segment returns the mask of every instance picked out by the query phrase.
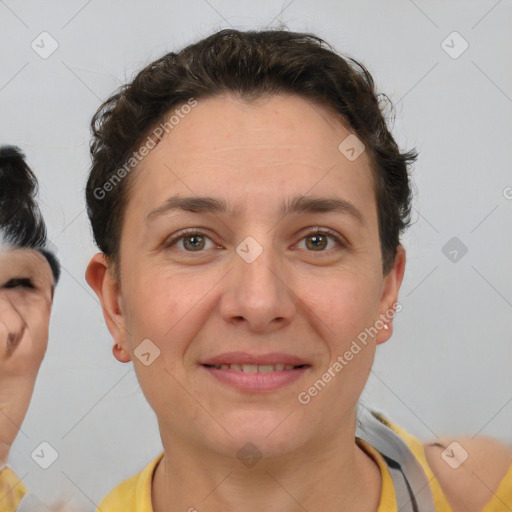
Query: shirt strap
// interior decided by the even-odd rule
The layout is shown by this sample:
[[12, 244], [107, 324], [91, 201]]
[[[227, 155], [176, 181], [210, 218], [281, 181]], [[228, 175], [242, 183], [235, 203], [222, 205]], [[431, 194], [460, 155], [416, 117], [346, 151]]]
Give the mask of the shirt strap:
[[362, 439], [372, 446], [381, 453], [388, 466], [395, 490], [398, 509], [402, 512], [436, 512], [434, 501], [428, 479], [421, 465], [403, 439], [395, 432], [379, 420], [370, 410], [363, 408], [356, 430], [356, 436]]

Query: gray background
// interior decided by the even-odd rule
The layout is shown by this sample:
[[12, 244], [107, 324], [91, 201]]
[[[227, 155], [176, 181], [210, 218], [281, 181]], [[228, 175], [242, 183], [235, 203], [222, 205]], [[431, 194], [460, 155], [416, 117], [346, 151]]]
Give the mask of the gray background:
[[[0, 2], [1, 75], [0, 80], [1, 142], [21, 145], [41, 182], [41, 206], [64, 269], [56, 295], [48, 352], [40, 371], [33, 401], [11, 455], [11, 464], [30, 489], [46, 501], [64, 493], [90, 508], [118, 482], [142, 469], [161, 449], [155, 418], [140, 391], [131, 365], [121, 365], [111, 356], [111, 341], [97, 300], [84, 281], [84, 269], [95, 249], [84, 209], [84, 188], [88, 170], [89, 121], [99, 104], [143, 66], [168, 51], [176, 50], [223, 27], [249, 29], [285, 23], [290, 30], [311, 31], [368, 66], [379, 88], [395, 102], [397, 115], [393, 130], [401, 147], [416, 147], [421, 155], [412, 173], [416, 190], [413, 225], [404, 241], [409, 257], [400, 299], [404, 308], [396, 317], [394, 338], [378, 348], [373, 374], [362, 398], [365, 405], [376, 407], [422, 440], [444, 434], [490, 435], [512, 444], [512, 346], [511, 339], [512, 275], [510, 271], [512, 232], [511, 114], [512, 110], [512, 3], [508, 1], [317, 1], [307, 0], [265, 1], [201, 0], [156, 2], [82, 0], [47, 2], [5, 0]], [[52, 444], [59, 457], [48, 470], [41, 469], [30, 455], [43, 440]], [[458, 59], [448, 55], [441, 43], [456, 30], [470, 46]], [[46, 30], [60, 46], [44, 60], [30, 46]], [[453, 263], [441, 249], [454, 236], [469, 249]], [[452, 53], [461, 49], [461, 39], [448, 38]]]

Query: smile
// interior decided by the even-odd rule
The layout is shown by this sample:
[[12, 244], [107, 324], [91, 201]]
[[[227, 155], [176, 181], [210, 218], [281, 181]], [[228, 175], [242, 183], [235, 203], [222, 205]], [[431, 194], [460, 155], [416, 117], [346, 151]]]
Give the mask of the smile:
[[299, 379], [310, 369], [310, 365], [305, 364], [297, 366], [286, 364], [266, 364], [262, 365], [250, 364], [234, 364], [203, 364], [199, 367], [207, 371], [214, 381], [224, 387], [228, 387], [244, 393], [256, 393], [277, 391], [290, 385]]
[[297, 366], [281, 364], [271, 365], [238, 364], [222, 364], [220, 365], [205, 365], [205, 366], [216, 369], [221, 370], [228, 370], [228, 369], [239, 372], [250, 373], [266, 373], [277, 372], [285, 370], [292, 370], [302, 368], [308, 365], [299, 365]]

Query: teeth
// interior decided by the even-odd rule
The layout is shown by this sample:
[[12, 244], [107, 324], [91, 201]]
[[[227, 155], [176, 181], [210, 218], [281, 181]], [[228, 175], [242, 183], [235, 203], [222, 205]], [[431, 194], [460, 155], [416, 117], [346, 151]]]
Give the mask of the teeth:
[[230, 369], [236, 371], [247, 373], [270, 373], [276, 371], [290, 370], [294, 369], [294, 365], [275, 364], [277, 365], [260, 365], [246, 364], [242, 365], [238, 364], [223, 364], [219, 365], [213, 365], [214, 368], [224, 370]]

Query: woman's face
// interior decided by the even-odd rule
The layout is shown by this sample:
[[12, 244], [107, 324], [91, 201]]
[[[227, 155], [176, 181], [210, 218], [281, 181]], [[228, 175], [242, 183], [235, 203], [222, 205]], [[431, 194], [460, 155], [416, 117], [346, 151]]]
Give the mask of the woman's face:
[[53, 293], [54, 281], [51, 268], [46, 259], [39, 251], [27, 248], [15, 248], [0, 246], [0, 360], [3, 374], [8, 373], [13, 376], [20, 376], [28, 374], [34, 369], [38, 369], [46, 350], [48, 339], [48, 331]]
[[[144, 394], [157, 414], [163, 439], [180, 439], [231, 457], [250, 442], [266, 455], [281, 455], [300, 448], [314, 447], [335, 435], [343, 425], [354, 429], [355, 407], [371, 370], [376, 344], [388, 340], [392, 329], [382, 329], [382, 317], [395, 305], [406, 259], [401, 249], [390, 274], [383, 277], [374, 186], [367, 152], [351, 160], [354, 152], [341, 153], [339, 146], [350, 134], [326, 108], [292, 95], [277, 95], [250, 105], [226, 95], [197, 101], [198, 105], [173, 128], [134, 171], [122, 229], [120, 249], [120, 286], [116, 286], [99, 255], [92, 259], [86, 277], [100, 296], [111, 333], [122, 349], [113, 351], [120, 361], [132, 360]], [[378, 333], [356, 349], [353, 344], [357, 336], [378, 322]], [[176, 201], [195, 200], [195, 204], [181, 209]], [[339, 201], [334, 210], [334, 203], [316, 204], [312, 200]], [[307, 391], [320, 379], [316, 393]]]

